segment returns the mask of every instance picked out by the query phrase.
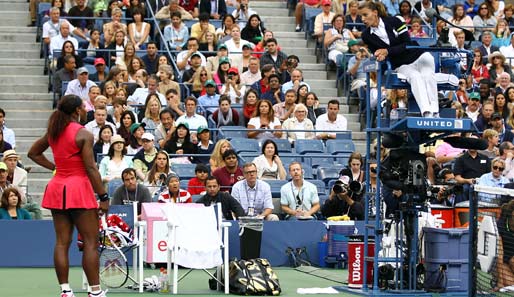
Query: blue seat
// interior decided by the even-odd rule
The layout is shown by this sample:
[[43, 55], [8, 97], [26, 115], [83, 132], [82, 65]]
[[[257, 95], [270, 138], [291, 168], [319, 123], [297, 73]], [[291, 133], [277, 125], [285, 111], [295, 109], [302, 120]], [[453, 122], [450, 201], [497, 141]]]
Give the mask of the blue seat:
[[247, 134], [246, 127], [242, 126], [222, 126], [224, 127], [220, 127], [219, 132], [218, 138], [232, 139], [233, 138], [247, 138]]
[[335, 179], [339, 178], [339, 173], [340, 169], [336, 167], [325, 167], [321, 166], [317, 168], [317, 179], [323, 181], [327, 186], [329, 182], [329, 181]]
[[248, 163], [253, 161], [256, 157], [260, 155], [260, 152], [244, 152], [240, 154], [238, 154], [241, 159], [241, 161], [239, 164], [239, 166], [241, 166], [245, 163]]
[[348, 156], [355, 151], [355, 145], [351, 139], [331, 139], [326, 142], [327, 153], [334, 155], [348, 155]]
[[[306, 179], [310, 180], [314, 178], [313, 173], [313, 168], [304, 163], [302, 163], [302, 167], [304, 171], [303, 175], [304, 179]], [[289, 172], [289, 170], [285, 170], [288, 172]]]
[[263, 181], [267, 182], [270, 186], [271, 193], [273, 198], [280, 198], [281, 196], [281, 190], [282, 186], [288, 182], [287, 180], [265, 180]]
[[315, 179], [308, 181], [310, 182], [316, 186], [318, 193], [318, 195], [323, 194], [325, 195], [327, 191], [326, 190], [326, 185], [323, 181]]
[[[277, 149], [279, 153], [291, 153], [292, 151], [291, 143], [286, 139], [273, 139], [273, 140], [277, 146]], [[261, 142], [261, 146], [262, 144], [264, 142]]]
[[295, 149], [297, 154], [301, 154], [303, 155], [309, 153], [324, 153], [325, 151], [323, 142], [321, 140], [313, 139], [299, 139], [295, 141]]
[[327, 167], [333, 166], [334, 164], [334, 159], [332, 156], [328, 156], [326, 157], [304, 157], [304, 162], [310, 164], [310, 165], [312, 168], [316, 168], [320, 166]]
[[171, 166], [171, 170], [175, 172], [175, 173], [179, 175], [180, 179], [187, 179], [195, 177], [195, 170], [196, 164], [172, 164]]
[[259, 143], [256, 139], [240, 138], [231, 138], [230, 142], [233, 148], [238, 154], [243, 152], [260, 153], [259, 144]]
[[96, 74], [97, 72], [96, 68], [93, 65], [89, 64], [84, 64], [84, 66], [88, 71], [88, 76], [90, 76]]
[[306, 39], [313, 34], [314, 30], [314, 25], [315, 19], [318, 14], [322, 13], [322, 9], [320, 8], [313, 8], [304, 6], [303, 9], [304, 9], [303, 14], [303, 29], [305, 33], [305, 39]]

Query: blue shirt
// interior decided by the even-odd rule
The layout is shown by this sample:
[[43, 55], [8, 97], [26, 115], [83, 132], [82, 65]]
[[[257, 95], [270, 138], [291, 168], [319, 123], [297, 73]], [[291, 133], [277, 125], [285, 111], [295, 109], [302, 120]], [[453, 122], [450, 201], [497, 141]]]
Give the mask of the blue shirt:
[[292, 181], [285, 184], [281, 188], [281, 199], [280, 201], [281, 205], [287, 206], [294, 210], [300, 208], [305, 211], [308, 211], [312, 208], [313, 204], [319, 203], [319, 198], [316, 186], [308, 181], [304, 180], [301, 188], [299, 189], [295, 186]]
[[[486, 186], [503, 188], [505, 184], [509, 183], [508, 179], [502, 175], [498, 178], [494, 178], [492, 172], [484, 174], [477, 180], [477, 184], [482, 186]], [[498, 195], [482, 193], [479, 192], [478, 196], [479, 194], [480, 201], [487, 202], [496, 202], [494, 201], [497, 196]], [[500, 196], [497, 197], [500, 198]]]
[[[29, 212], [26, 210], [22, 208], [17, 208], [16, 210], [16, 214], [17, 220], [31, 220], [32, 218]], [[6, 208], [0, 208], [0, 220], [12, 220], [12, 218], [9, 214]]]
[[[164, 40], [169, 43], [168, 44], [172, 50], [176, 50], [178, 45], [182, 48], [184, 47], [186, 42], [189, 38], [189, 32], [187, 26], [181, 23], [181, 27], [177, 30], [170, 24], [164, 28]], [[183, 41], [176, 41], [177, 39], [181, 39]]]
[[211, 96], [207, 94], [204, 95], [199, 97], [198, 100], [199, 105], [203, 107], [203, 108], [211, 113], [213, 113], [218, 109], [220, 96], [219, 94], [215, 94]]
[[254, 215], [258, 215], [262, 213], [266, 209], [274, 209], [272, 199], [271, 190], [269, 184], [261, 180], [256, 180], [255, 187], [251, 188], [248, 185], [246, 180], [241, 180], [233, 185], [231, 194], [242, 206], [247, 215], [249, 207], [254, 207]]

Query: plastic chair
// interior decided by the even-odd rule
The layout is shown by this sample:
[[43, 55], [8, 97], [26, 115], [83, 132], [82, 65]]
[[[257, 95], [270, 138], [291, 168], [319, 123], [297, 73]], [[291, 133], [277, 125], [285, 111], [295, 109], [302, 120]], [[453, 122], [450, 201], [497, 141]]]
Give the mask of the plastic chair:
[[326, 189], [326, 185], [323, 181], [315, 179], [309, 181], [317, 187], [318, 195], [319, 196], [321, 194], [325, 195], [327, 191]]
[[355, 145], [351, 139], [329, 139], [331, 140], [327, 140], [326, 145], [327, 149], [327, 153], [334, 155], [349, 155], [355, 151]]
[[339, 178], [339, 175], [340, 169], [335, 167], [318, 167], [317, 170], [317, 179], [323, 181], [327, 186], [330, 180]]
[[218, 138], [232, 139], [233, 138], [247, 138], [247, 134], [246, 127], [242, 126], [223, 126], [225, 127], [220, 127], [219, 131]]
[[231, 138], [230, 142], [233, 148], [238, 154], [244, 152], [258, 153], [260, 152], [259, 145], [258, 141], [256, 139], [240, 138]]
[[171, 170], [175, 172], [181, 179], [189, 179], [195, 177], [195, 171], [196, 165], [194, 164], [172, 164], [171, 166]]
[[271, 193], [273, 198], [280, 198], [281, 196], [281, 189], [283, 185], [287, 183], [287, 180], [263, 180], [266, 182], [270, 185]]
[[327, 157], [304, 157], [304, 161], [309, 164], [312, 168], [316, 168], [320, 166], [327, 167], [333, 166], [334, 164], [334, 158], [328, 155]]
[[[273, 140], [277, 146], [277, 149], [279, 153], [292, 153], [292, 149], [291, 144], [287, 139], [273, 139]], [[260, 142], [261, 147], [264, 140]]]
[[297, 154], [299, 154], [303, 155], [309, 153], [324, 153], [325, 151], [324, 145], [322, 141], [321, 140], [313, 139], [299, 139], [295, 141], [295, 149]]
[[[172, 294], [178, 294], [178, 282], [186, 276], [193, 269], [201, 269], [217, 280], [219, 290], [220, 284], [224, 284], [224, 293], [229, 294], [229, 234], [228, 229], [232, 223], [222, 221], [221, 202], [214, 206], [207, 207], [202, 204], [191, 203], [185, 204], [168, 203], [162, 209], [165, 216], [168, 222], [168, 246], [167, 265], [168, 271], [171, 271], [171, 266], [173, 262], [173, 273], [168, 276], [170, 284], [172, 283]], [[189, 271], [179, 278], [178, 273], [178, 265], [189, 268]], [[217, 267], [217, 272], [215, 276], [206, 270]]]

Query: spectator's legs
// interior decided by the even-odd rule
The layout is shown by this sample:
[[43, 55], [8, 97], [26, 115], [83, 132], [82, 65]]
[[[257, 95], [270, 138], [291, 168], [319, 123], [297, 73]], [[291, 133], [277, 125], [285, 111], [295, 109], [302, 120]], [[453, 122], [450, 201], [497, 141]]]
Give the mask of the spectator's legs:
[[35, 24], [37, 16], [37, 5], [36, 0], [30, 0], [29, 3], [29, 10], [30, 14], [31, 22]]
[[270, 221], [279, 221], [279, 217], [275, 214], [270, 214], [266, 216], [265, 219], [265, 220]]
[[89, 209], [74, 213], [73, 219], [74, 223], [77, 227], [78, 231], [82, 236], [84, 245], [83, 252], [82, 265], [92, 291], [96, 291], [100, 290], [99, 271], [99, 256], [97, 247], [98, 241], [98, 232], [99, 228], [98, 219], [98, 214], [96, 209]]
[[57, 276], [59, 284], [64, 284], [68, 283], [69, 267], [69, 262], [68, 253], [70, 245], [72, 240], [73, 228], [73, 223], [71, 218], [67, 212], [63, 211], [57, 211], [53, 210], [52, 213], [53, 220], [56, 237], [56, 241], [54, 249], [54, 263]]
[[301, 29], [302, 20], [303, 14], [303, 5], [305, 5], [301, 2], [298, 2], [296, 6], [295, 12], [296, 24], [296, 30], [298, 33]]

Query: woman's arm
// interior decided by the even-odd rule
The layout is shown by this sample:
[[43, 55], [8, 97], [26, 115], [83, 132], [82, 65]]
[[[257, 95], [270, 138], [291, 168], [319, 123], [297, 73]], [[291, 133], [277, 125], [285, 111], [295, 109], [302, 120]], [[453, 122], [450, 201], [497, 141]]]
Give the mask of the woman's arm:
[[129, 39], [134, 46], [135, 46], [136, 50], [139, 49], [139, 44], [136, 42], [135, 37], [135, 30], [136, 24], [134, 23], [130, 23], [128, 27], [128, 31]]
[[[259, 131], [255, 130], [251, 131], [248, 131], [247, 134], [248, 138], [256, 138], [259, 133]], [[248, 124], [247, 127], [249, 129], [256, 129], [256, 127], [250, 124]]]
[[[56, 169], [56, 168], [55, 164], [48, 160], [44, 154], [43, 156], [43, 152], [47, 150], [49, 146], [47, 133], [44, 136], [39, 139], [33, 144], [28, 153], [28, 157], [32, 160], [37, 164], [52, 171]], [[92, 148], [91, 151], [92, 153]]]
[[280, 180], [285, 180], [286, 178], [286, 171], [282, 162], [279, 156], [277, 154], [274, 158], [274, 161], [277, 165], [278, 172], [278, 176]]
[[144, 22], [142, 23], [147, 25], [143, 26], [145, 27], [141, 39], [138, 45], [145, 44], [149, 35], [150, 31], [151, 24]]
[[334, 35], [332, 34], [332, 30], [327, 30], [325, 34], [324, 42], [324, 46], [327, 48], [335, 41], [338, 39], [340, 39], [342, 36], [340, 34]]

